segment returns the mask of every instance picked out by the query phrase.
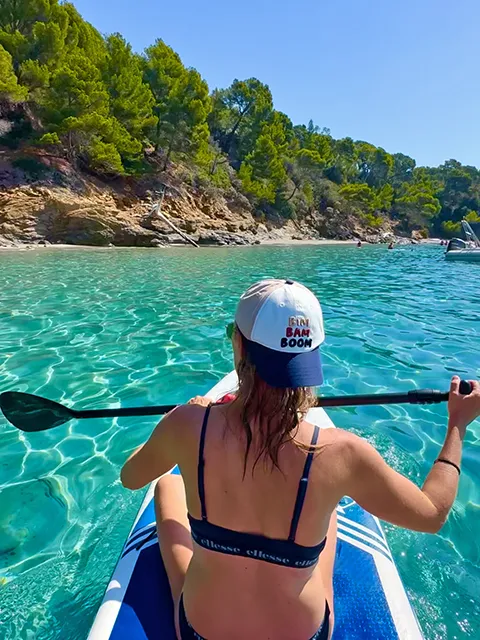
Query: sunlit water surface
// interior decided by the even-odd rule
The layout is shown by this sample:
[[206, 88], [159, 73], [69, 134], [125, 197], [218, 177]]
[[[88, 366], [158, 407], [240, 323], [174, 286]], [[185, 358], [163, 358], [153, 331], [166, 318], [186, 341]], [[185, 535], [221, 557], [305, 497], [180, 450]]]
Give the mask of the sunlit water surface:
[[[267, 276], [290, 277], [305, 283], [317, 293], [324, 307], [327, 341], [322, 349], [326, 376], [325, 393], [360, 393], [428, 387], [446, 389], [453, 372], [466, 377], [480, 376], [480, 265], [445, 263], [440, 247], [408, 247], [402, 248], [325, 246], [182, 250], [41, 250], [33, 252], [0, 252], [0, 391], [21, 390], [85, 408], [181, 402], [206, 391], [232, 368], [231, 355], [223, 330], [231, 319], [239, 295], [251, 282]], [[76, 422], [45, 433], [23, 435], [0, 418], [0, 633], [1, 639], [84, 640], [143, 495], [122, 489], [118, 479], [120, 466], [130, 451], [145, 440], [156, 422], [150, 418]], [[385, 527], [401, 574], [427, 639], [480, 638], [480, 426], [477, 421], [466, 437], [459, 496], [446, 526], [436, 537]], [[445, 433], [446, 407], [393, 406], [335, 410], [330, 413], [336, 424], [368, 438], [394, 467], [421, 484], [437, 454]]]

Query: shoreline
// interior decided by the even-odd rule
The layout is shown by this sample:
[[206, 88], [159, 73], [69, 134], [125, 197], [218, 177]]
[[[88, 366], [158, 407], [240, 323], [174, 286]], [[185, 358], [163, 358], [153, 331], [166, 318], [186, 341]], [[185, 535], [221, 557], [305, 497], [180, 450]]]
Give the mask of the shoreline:
[[[109, 246], [60, 244], [32, 244], [5, 246], [0, 246], [0, 253], [5, 252], [20, 252], [54, 250], [101, 250], [105, 251], [122, 249], [123, 250], [139, 249], [148, 250], [156, 250], [186, 248], [192, 248], [187, 244], [174, 243], [167, 245], [156, 247], [120, 246]], [[198, 248], [217, 248], [221, 249], [230, 248], [263, 247], [268, 246], [272, 247], [303, 246], [356, 246], [358, 241], [352, 240], [312, 239], [305, 240], [291, 239], [272, 239], [263, 241], [259, 243], [244, 245], [236, 245], [202, 244]], [[440, 246], [440, 239], [428, 239], [412, 243], [409, 240], [395, 243], [398, 246], [404, 246], [427, 245]], [[387, 242], [371, 243], [362, 241], [362, 247], [369, 246], [387, 245]]]
[[[177, 248], [191, 248], [188, 244], [174, 243], [157, 247], [116, 246], [79, 245], [65, 244], [60, 243], [56, 244], [30, 244], [6, 246], [0, 246], [0, 251], [14, 251], [61, 250], [104, 250], [127, 249], [146, 249], [151, 250]], [[238, 248], [268, 246], [303, 246], [354, 245], [358, 244], [356, 240], [343, 240], [317, 239], [305, 240], [283, 239], [270, 239], [254, 244], [236, 245], [202, 244], [198, 248]]]

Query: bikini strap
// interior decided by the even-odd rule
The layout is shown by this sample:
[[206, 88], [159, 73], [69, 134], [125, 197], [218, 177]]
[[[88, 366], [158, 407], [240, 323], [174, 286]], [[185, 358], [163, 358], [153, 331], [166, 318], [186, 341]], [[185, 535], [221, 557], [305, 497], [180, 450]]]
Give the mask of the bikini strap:
[[[300, 517], [303, 507], [307, 489], [309, 475], [315, 451], [314, 449], [310, 449], [306, 459], [302, 476], [300, 480], [291, 524], [290, 532], [288, 540], [291, 542], [295, 541], [296, 534]], [[315, 425], [310, 447], [314, 447], [317, 443], [320, 428]]]
[[207, 425], [211, 407], [213, 405], [208, 405], [204, 416], [201, 433], [199, 446], [198, 469], [198, 490], [201, 506], [202, 520], [207, 520], [207, 517], [205, 501], [204, 472], [205, 462], [204, 455], [204, 451], [206, 432]]

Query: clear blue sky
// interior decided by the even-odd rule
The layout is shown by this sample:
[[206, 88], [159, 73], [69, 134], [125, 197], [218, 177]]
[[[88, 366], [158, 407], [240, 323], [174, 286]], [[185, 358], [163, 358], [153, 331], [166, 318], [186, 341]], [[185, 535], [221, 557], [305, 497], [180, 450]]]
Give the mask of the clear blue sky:
[[327, 126], [335, 138], [347, 136], [371, 142], [391, 152], [403, 152], [415, 158], [418, 164], [437, 165], [450, 158], [480, 167], [480, 80], [479, 47], [480, 3], [476, 0], [236, 0], [206, 0], [74, 0], [75, 5], [85, 18], [103, 33], [121, 32], [139, 53], [159, 37], [179, 53], [185, 65], [196, 67], [212, 88], [228, 86], [234, 78], [256, 77], [270, 86], [276, 108], [286, 113], [296, 124], [307, 123], [310, 118], [321, 127]]

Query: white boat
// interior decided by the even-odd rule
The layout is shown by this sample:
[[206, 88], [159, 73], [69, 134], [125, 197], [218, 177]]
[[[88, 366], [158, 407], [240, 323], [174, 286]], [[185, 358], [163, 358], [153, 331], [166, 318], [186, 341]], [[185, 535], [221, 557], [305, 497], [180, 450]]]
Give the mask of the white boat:
[[[399, 575], [379, 520], [364, 510], [350, 498], [344, 498], [337, 507], [338, 525], [338, 537], [334, 572], [335, 624], [333, 640], [422, 640], [423, 636]], [[172, 599], [158, 544], [153, 503], [154, 483], [151, 484], [124, 547], [87, 640], [175, 640]], [[232, 372], [211, 390], [208, 396], [216, 400], [235, 390], [237, 383], [236, 373]], [[308, 419], [322, 428], [334, 428], [333, 423], [322, 408], [313, 408], [308, 415]], [[176, 467], [171, 473], [180, 473]]]
[[449, 241], [445, 255], [445, 259], [454, 261], [456, 260], [461, 261], [480, 262], [480, 241], [467, 221], [463, 219], [462, 226], [466, 239], [466, 240], [455, 238]]

